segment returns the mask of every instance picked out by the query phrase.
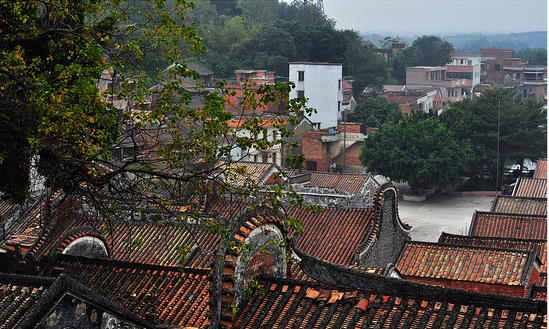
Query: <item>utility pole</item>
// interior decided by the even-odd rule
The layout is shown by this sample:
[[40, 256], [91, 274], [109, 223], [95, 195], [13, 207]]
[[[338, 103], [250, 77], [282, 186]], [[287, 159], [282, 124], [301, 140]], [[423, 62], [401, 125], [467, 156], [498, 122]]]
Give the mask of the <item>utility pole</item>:
[[500, 117], [501, 105], [501, 101], [498, 101], [498, 111], [497, 132], [497, 149], [496, 164], [497, 168], [496, 187], [496, 192], [500, 190], [499, 182], [500, 178], [499, 172], [500, 173], [500, 145]]

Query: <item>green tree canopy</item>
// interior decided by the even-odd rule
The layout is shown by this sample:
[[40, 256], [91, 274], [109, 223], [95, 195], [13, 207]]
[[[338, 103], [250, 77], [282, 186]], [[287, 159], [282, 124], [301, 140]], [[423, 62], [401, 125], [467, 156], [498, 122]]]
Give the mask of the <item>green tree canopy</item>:
[[[499, 140], [499, 151], [502, 166], [508, 159], [522, 165], [524, 159], [536, 160], [546, 156], [547, 140], [546, 124], [547, 120], [547, 113], [544, 105], [540, 102], [529, 99], [524, 100], [512, 89], [497, 88], [484, 91], [480, 96], [473, 99], [452, 103], [449, 108], [441, 114], [441, 118], [456, 135], [460, 139], [470, 139], [474, 149], [475, 157], [469, 162], [472, 166], [471, 172], [478, 172], [480, 168], [475, 171], [474, 167], [481, 163], [488, 164], [497, 157]], [[498, 136], [498, 120], [499, 122], [499, 139]]]
[[413, 42], [412, 47], [414, 51], [413, 66], [443, 66], [450, 62], [453, 45], [439, 37], [431, 35], [425, 35], [418, 38]]
[[368, 127], [379, 127], [387, 122], [398, 121], [403, 117], [402, 111], [396, 102], [388, 102], [386, 97], [378, 96], [368, 98], [363, 102], [357, 105], [353, 112], [349, 113], [347, 117], [347, 121], [351, 122], [364, 123], [368, 125]]
[[420, 187], [435, 184], [445, 185], [459, 180], [466, 168], [466, 159], [469, 152], [468, 145], [459, 143], [454, 137], [452, 132], [442, 123], [436, 115], [424, 115], [420, 114], [415, 116], [406, 116], [398, 122], [390, 122], [383, 124], [379, 130], [370, 134], [364, 142], [361, 155], [361, 161], [369, 170], [390, 178], [395, 181], [404, 180], [410, 184], [413, 193], [417, 194]]

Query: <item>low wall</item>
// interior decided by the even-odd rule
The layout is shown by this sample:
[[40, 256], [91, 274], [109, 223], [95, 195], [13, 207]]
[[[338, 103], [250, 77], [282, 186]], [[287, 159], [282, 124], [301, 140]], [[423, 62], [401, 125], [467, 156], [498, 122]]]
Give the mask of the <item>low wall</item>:
[[459, 196], [463, 197], [468, 196], [491, 196], [502, 195], [502, 191], [448, 191], [448, 195], [453, 196]]

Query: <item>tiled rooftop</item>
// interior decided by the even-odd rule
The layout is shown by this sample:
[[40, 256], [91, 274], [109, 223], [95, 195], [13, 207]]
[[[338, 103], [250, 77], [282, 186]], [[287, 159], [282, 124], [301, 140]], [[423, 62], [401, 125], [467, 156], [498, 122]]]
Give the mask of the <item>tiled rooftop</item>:
[[523, 251], [456, 245], [448, 245], [436, 243], [408, 242], [402, 251], [396, 266], [397, 270], [406, 278], [431, 278], [474, 282], [505, 285], [517, 285], [526, 286], [529, 278], [529, 270], [534, 260], [534, 253]]
[[[547, 328], [546, 312], [532, 313], [500, 305], [489, 307], [475, 305], [465, 297], [458, 303], [426, 296], [420, 297], [412, 297], [397, 293], [384, 293], [360, 290], [340, 290], [323, 288], [317, 284], [292, 281], [270, 281], [261, 281], [261, 289], [256, 289], [249, 300], [244, 301], [236, 317], [233, 328], [383, 328]], [[516, 303], [520, 303], [520, 299], [516, 299]]]
[[209, 284], [208, 276], [211, 271], [203, 269], [193, 269], [174, 266], [162, 266], [94, 259], [78, 258], [64, 255], [59, 258], [50, 274], [56, 275], [61, 272], [80, 282], [96, 292], [127, 310], [152, 323], [197, 327], [205, 327], [209, 322], [207, 315], [209, 308], [207, 304], [209, 300], [208, 290]]
[[534, 251], [540, 260], [541, 260], [542, 264], [540, 271], [545, 273], [547, 270], [547, 266], [546, 262], [547, 256], [547, 239], [539, 240], [531, 240], [496, 237], [487, 237], [463, 235], [458, 235], [448, 234], [443, 232], [439, 238], [439, 243], [472, 246], [518, 250]]
[[514, 196], [521, 196], [541, 198], [547, 198], [547, 179], [540, 179], [524, 177], [520, 177], [513, 193]]
[[338, 192], [344, 192], [350, 194], [356, 194], [360, 192], [364, 189], [369, 177], [369, 174], [340, 174], [317, 172], [310, 172], [311, 176], [311, 181], [305, 185], [307, 186], [324, 187], [334, 188]]
[[542, 216], [515, 214], [494, 213], [488, 212], [481, 212], [477, 211], [473, 216], [469, 233], [469, 235], [477, 236], [496, 237], [543, 240], [547, 238], [547, 216]]
[[536, 169], [534, 173], [533, 178], [540, 179], [547, 179], [547, 159], [539, 159], [537, 162]]
[[[316, 213], [300, 207], [296, 207], [289, 210], [289, 215], [302, 220], [304, 233], [303, 235], [294, 236], [295, 244], [296, 248], [313, 256], [336, 264], [347, 265], [352, 265], [354, 262], [354, 251], [365, 239], [372, 224], [373, 218], [373, 211], [370, 209], [356, 208], [346, 209], [326, 207], [321, 213]], [[295, 279], [304, 279], [304, 277], [299, 276]]]
[[271, 177], [271, 175], [279, 170], [278, 166], [272, 163], [237, 162], [235, 162], [225, 166], [230, 170], [230, 172], [236, 174], [226, 174], [226, 180], [230, 185], [242, 187], [247, 186], [252, 186], [266, 184]]
[[547, 198], [521, 197], [517, 196], [497, 195], [494, 200], [492, 207], [491, 212], [504, 213], [529, 214], [527, 215], [540, 215], [547, 216]]

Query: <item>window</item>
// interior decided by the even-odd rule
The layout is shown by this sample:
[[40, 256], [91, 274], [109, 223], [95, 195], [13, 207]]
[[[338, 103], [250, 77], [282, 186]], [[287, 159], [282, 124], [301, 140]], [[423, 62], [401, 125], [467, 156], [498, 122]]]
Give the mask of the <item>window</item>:
[[500, 64], [497, 64], [496, 62], [495, 67], [495, 71], [500, 71]]
[[467, 65], [470, 65], [468, 66], [472, 65], [472, 60], [467, 60]]
[[326, 153], [328, 153], [329, 155], [330, 151], [330, 143], [326, 143]]
[[448, 92], [448, 97], [451, 97], [451, 90], [446, 91]]
[[268, 153], [263, 153], [262, 156], [262, 162], [264, 163], [268, 163]]
[[257, 162], [258, 162], [258, 155], [254, 155], [253, 159], [255, 159], [252, 161]]
[[298, 71], [298, 81], [304, 81], [304, 71]]
[[527, 92], [529, 91], [527, 89], [523, 89], [523, 98], [527, 98], [528, 94]]
[[275, 141], [277, 140], [277, 132], [275, 129], [272, 133], [272, 140]]
[[490, 70], [490, 63], [486, 63], [486, 70]]
[[276, 163], [277, 161], [277, 153], [273, 153], [272, 156], [273, 161], [271, 162]]
[[297, 93], [297, 97], [304, 98], [302, 97], [306, 97], [304, 95], [304, 91], [302, 90], [298, 90]]

